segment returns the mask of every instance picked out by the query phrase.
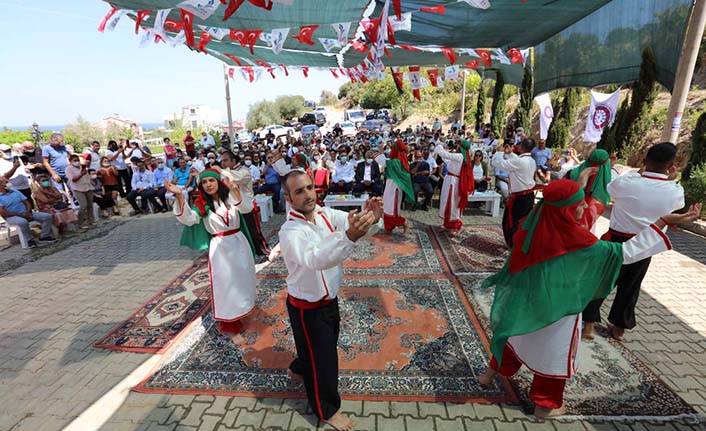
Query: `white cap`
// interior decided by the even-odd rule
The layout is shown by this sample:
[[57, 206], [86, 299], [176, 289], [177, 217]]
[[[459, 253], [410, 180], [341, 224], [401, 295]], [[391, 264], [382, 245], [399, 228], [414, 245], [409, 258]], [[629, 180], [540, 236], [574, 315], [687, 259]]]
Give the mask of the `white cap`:
[[4, 152], [12, 150], [11, 149], [11, 147], [9, 145], [5, 144], [0, 144], [0, 151]]

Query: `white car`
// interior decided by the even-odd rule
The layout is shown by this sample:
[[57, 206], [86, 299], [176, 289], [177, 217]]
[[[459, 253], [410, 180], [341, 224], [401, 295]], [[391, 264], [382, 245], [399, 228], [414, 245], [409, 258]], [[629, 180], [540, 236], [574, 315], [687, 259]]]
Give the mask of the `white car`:
[[342, 135], [345, 136], [354, 136], [356, 135], [358, 131], [353, 122], [348, 121], [344, 121], [339, 124], [339, 126], [342, 130]]
[[271, 125], [262, 129], [258, 134], [260, 139], [265, 139], [266, 135], [271, 131], [275, 136], [275, 138], [284, 137], [290, 136], [294, 134], [295, 130], [291, 127], [287, 127], [280, 125]]
[[326, 117], [327, 115], [327, 111], [325, 107], [319, 106], [321, 107], [316, 107], [313, 112], [317, 113], [321, 113], [322, 114]]

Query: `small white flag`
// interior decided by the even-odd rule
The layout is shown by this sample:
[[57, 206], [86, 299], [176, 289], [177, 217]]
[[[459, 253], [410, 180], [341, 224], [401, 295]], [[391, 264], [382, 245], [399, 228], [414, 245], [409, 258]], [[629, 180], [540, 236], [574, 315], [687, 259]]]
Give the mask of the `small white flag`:
[[161, 9], [156, 12], [154, 24], [153, 31], [164, 38], [165, 34], [164, 29], [164, 24], [168, 16], [171, 9]]
[[150, 40], [152, 40], [154, 36], [154, 32], [150, 29], [148, 30], [143, 30], [142, 36], [139, 43], [139, 48], [143, 48], [148, 44]]
[[420, 82], [421, 88], [429, 87], [431, 84], [429, 80], [424, 77], [420, 77]]
[[421, 88], [421, 81], [420, 72], [418, 71], [410, 71], [408, 74], [411, 88], [414, 90], [417, 90]]
[[326, 52], [330, 52], [334, 47], [341, 47], [341, 45], [338, 40], [339, 39], [327, 38], [319, 38], [319, 40], [323, 46], [326, 51]]
[[270, 34], [270, 39], [268, 42], [272, 49], [273, 53], [279, 54], [283, 48], [284, 42], [285, 42], [290, 29], [288, 28], [282, 28], [280, 29], [273, 29]]
[[438, 77], [437, 80], [437, 87], [440, 88], [444, 88], [444, 80], [440, 77]]
[[110, 31], [113, 31], [117, 25], [122, 16], [129, 11], [123, 9], [119, 9], [121, 10], [116, 11], [106, 24], [105, 28]]
[[493, 55], [494, 58], [498, 60], [502, 64], [511, 64], [511, 61], [503, 51], [502, 49], [497, 48], [492, 51]]
[[412, 21], [412, 12], [402, 13], [400, 21], [398, 20], [396, 14], [389, 18], [390, 24], [393, 31], [411, 31]]
[[463, 2], [468, 4], [476, 8], [482, 9], [484, 10], [489, 8], [490, 4], [489, 0], [458, 0], [459, 2]]
[[376, 80], [384, 80], [385, 76], [385, 72], [384, 71], [385, 70], [377, 72]]
[[336, 32], [337, 36], [337, 40], [341, 45], [341, 46], [345, 45], [348, 41], [348, 37], [350, 29], [351, 23], [349, 22], [342, 23], [332, 24], [332, 26]]
[[584, 141], [594, 143], [600, 141], [601, 136], [605, 127], [610, 127], [614, 122], [620, 99], [620, 88], [613, 93], [607, 94], [591, 91], [592, 98], [584, 135]]
[[449, 66], [445, 67], [445, 70], [444, 79], [448, 81], [449, 80], [457, 80], [459, 75], [459, 68], [458, 64], [453, 66]]
[[175, 37], [170, 39], [169, 43], [170, 43], [171, 47], [175, 47], [181, 45], [185, 43], [186, 39], [185, 31], [181, 30]]
[[480, 56], [478, 55], [474, 49], [464, 49], [466, 48], [458, 50], [461, 51], [459, 52], [465, 53], [472, 57], [476, 57], [479, 58]]
[[230, 33], [228, 29], [216, 27], [199, 25], [200, 28], [206, 31], [217, 40], [221, 40]]
[[220, 2], [216, 0], [185, 0], [178, 4], [177, 3], [177, 7], [181, 8], [193, 14], [203, 20], [208, 19], [217, 9], [220, 4]]

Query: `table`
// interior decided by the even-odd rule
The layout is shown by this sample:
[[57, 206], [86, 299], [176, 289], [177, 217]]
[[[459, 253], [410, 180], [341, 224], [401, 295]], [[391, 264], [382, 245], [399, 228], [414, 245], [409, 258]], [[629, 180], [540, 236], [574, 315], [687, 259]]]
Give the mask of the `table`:
[[356, 197], [350, 194], [336, 195], [327, 195], [323, 202], [325, 206], [332, 207], [360, 207], [361, 212], [363, 210], [365, 202], [368, 200], [369, 196], [366, 192], [359, 197]]
[[469, 195], [468, 202], [484, 202], [484, 210], [491, 213], [492, 217], [498, 217], [500, 214], [500, 207], [501, 195], [494, 191], [488, 190], [490, 191], [480, 192], [476, 191], [473, 195]]
[[254, 196], [254, 199], [259, 209], [260, 213], [261, 222], [265, 223], [272, 217], [273, 213], [273, 209], [272, 196], [262, 194]]

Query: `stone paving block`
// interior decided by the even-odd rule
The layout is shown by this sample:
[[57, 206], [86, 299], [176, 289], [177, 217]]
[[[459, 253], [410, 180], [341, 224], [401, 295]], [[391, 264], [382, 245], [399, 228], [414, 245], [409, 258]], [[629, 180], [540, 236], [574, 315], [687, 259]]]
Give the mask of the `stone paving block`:
[[452, 419], [457, 417], [466, 418], [470, 418], [472, 419], [477, 417], [476, 412], [472, 403], [453, 403], [449, 402], [445, 404], [448, 413], [448, 417]]
[[207, 415], [203, 415], [201, 425], [199, 426], [198, 431], [214, 431], [221, 420], [220, 416]]
[[282, 402], [283, 404], [283, 399], [279, 398], [258, 398], [254, 409], [264, 408], [264, 409], [281, 411]]
[[256, 398], [246, 397], [233, 397], [229, 405], [229, 408], [242, 408], [250, 410], [256, 405], [258, 400]]
[[434, 418], [436, 427], [436, 431], [462, 431], [466, 429], [463, 422], [463, 418], [458, 417], [454, 419], [443, 419], [438, 417]]
[[499, 405], [493, 404], [474, 404], [474, 408], [476, 413], [476, 417], [480, 419], [493, 418], [500, 418], [501, 420], [505, 420], [502, 410]]
[[268, 411], [265, 415], [264, 419], [261, 426], [264, 429], [278, 428], [279, 429], [287, 429], [291, 420], [293, 412], [288, 412], [280, 413], [272, 411]]
[[166, 423], [179, 423], [186, 414], [187, 410], [183, 407], [180, 405], [176, 405], [178, 406], [175, 406], [174, 410], [170, 416], [167, 420]]
[[355, 422], [354, 426], [354, 430], [366, 431], [370, 431], [383, 430], [383, 428], [378, 428], [377, 423], [378, 415], [371, 415], [364, 417], [357, 416], [355, 417], [351, 417]]
[[528, 420], [523, 422], [524, 427], [528, 431], [556, 431], [556, 428], [554, 426], [553, 421]]
[[256, 428], [260, 427], [265, 415], [265, 410], [260, 410], [252, 412], [247, 410], [242, 409], [235, 422], [235, 427], [250, 425]]
[[363, 417], [372, 414], [379, 414], [388, 417], [390, 416], [390, 403], [387, 401], [363, 401]]
[[186, 407], [188, 407], [195, 398], [195, 396], [193, 395], [171, 395], [168, 400], [169, 405], [170, 404], [175, 404], [180, 405]]
[[527, 414], [523, 411], [521, 407], [517, 405], [501, 404], [500, 407], [505, 417], [508, 421], [521, 420], [525, 420], [529, 418]]
[[376, 425], [377, 429], [382, 430], [403, 430], [405, 427], [405, 417], [385, 418], [387, 417], [378, 416]]
[[423, 418], [428, 416], [432, 416], [439, 417], [443, 419], [448, 418], [445, 403], [441, 402], [418, 402], [419, 413], [419, 417]]
[[341, 400], [341, 411], [344, 413], [348, 413], [353, 414], [359, 416], [363, 414], [363, 401], [357, 400]]
[[292, 418], [289, 427], [290, 430], [312, 430], [317, 428], [319, 420], [315, 416], [311, 415], [303, 415], [297, 412], [292, 412]]
[[491, 431], [495, 430], [495, 425], [492, 419], [476, 419], [464, 418], [463, 420], [465, 427], [466, 431]]
[[418, 417], [419, 413], [418, 402], [399, 402], [391, 401], [390, 404], [390, 413], [392, 417], [403, 415], [408, 415], [414, 417]]
[[417, 419], [409, 417], [405, 417], [406, 431], [429, 431], [434, 429], [434, 418], [430, 417], [423, 419]]
[[166, 407], [156, 408], [149, 413], [145, 420], [153, 422], [160, 424], [166, 424], [168, 420], [171, 416], [174, 411], [178, 406], [174, 406], [170, 407]]
[[212, 395], [197, 395], [194, 401], [198, 402], [211, 403], [214, 401], [215, 401], [216, 397]]
[[497, 431], [525, 431], [525, 429], [522, 421], [514, 421], [510, 422], [497, 419], [493, 419], [493, 422]]
[[217, 415], [224, 415], [226, 411], [228, 403], [231, 401], [229, 397], [218, 396], [220, 397], [216, 397], [212, 405], [206, 410], [206, 414]]
[[241, 410], [242, 409], [229, 409], [227, 411], [223, 417], [222, 424], [227, 426], [232, 428], [237, 417]]
[[179, 422], [185, 425], [198, 427], [201, 422], [201, 417], [204, 413], [206, 409], [210, 408], [210, 404], [206, 403], [200, 403], [194, 402], [189, 406], [189, 410], [186, 417]]
[[151, 423], [147, 428], [146, 431], [172, 431], [176, 428], [176, 424], [163, 425], [155, 423]]
[[[296, 411], [302, 413], [306, 413], [309, 409], [308, 400], [304, 398], [288, 398], [283, 400], [282, 404], [280, 407], [280, 411], [291, 411], [289, 410]], [[342, 400], [342, 405], [346, 403], [346, 400]]]

